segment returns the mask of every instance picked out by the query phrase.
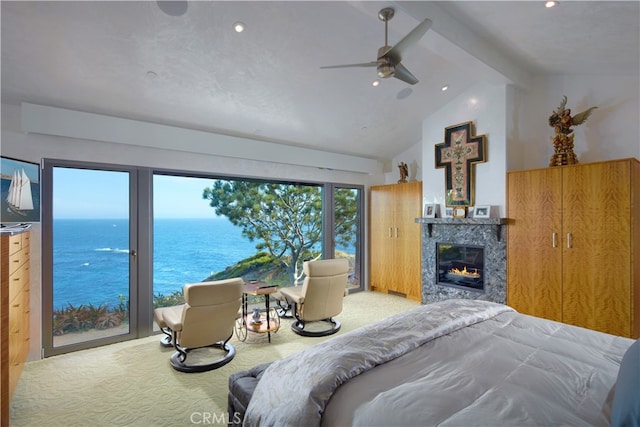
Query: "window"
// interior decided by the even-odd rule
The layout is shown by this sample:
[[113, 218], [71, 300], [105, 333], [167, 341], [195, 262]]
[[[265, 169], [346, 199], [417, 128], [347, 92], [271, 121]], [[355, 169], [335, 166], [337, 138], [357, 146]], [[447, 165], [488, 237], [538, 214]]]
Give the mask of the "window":
[[[182, 286], [186, 283], [242, 276], [246, 280], [262, 280], [281, 286], [293, 286], [303, 279], [302, 265], [303, 261], [328, 257], [349, 257], [351, 266], [350, 287], [360, 288], [360, 237], [361, 189], [328, 185], [234, 179], [193, 177], [156, 173], [153, 178], [154, 192], [154, 266], [153, 270], [154, 306], [165, 306], [180, 303]], [[333, 206], [334, 215], [324, 215], [325, 206]]]
[[[198, 175], [123, 166], [46, 159], [44, 169], [43, 218], [43, 342], [46, 356], [148, 335], [154, 331], [152, 308], [181, 303], [183, 284], [229, 277], [242, 277], [247, 280], [259, 279], [282, 286], [296, 285], [302, 278], [303, 261], [322, 258], [349, 257], [351, 266], [350, 289], [361, 289], [363, 210], [362, 187], [328, 183], [271, 181]], [[96, 320], [76, 325], [79, 314]]]

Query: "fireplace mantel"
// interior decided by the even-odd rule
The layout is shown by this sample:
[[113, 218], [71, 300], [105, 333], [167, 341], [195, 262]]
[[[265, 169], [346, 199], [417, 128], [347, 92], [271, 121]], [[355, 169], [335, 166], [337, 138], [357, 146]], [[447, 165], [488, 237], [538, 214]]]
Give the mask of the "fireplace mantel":
[[500, 225], [507, 224], [507, 218], [416, 218], [414, 221], [418, 223], [431, 224], [464, 225]]
[[[427, 225], [429, 237], [433, 236], [432, 235], [434, 225], [461, 226], [480, 226], [485, 225], [490, 226], [501, 225], [505, 225], [509, 222], [507, 218], [416, 218], [415, 222]], [[497, 227], [497, 238], [499, 242], [501, 239], [501, 227]]]

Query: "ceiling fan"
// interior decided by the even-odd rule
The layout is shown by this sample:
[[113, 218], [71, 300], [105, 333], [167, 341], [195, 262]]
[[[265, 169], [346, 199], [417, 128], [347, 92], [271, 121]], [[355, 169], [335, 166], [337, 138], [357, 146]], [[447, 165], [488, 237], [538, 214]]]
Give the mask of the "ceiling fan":
[[393, 18], [395, 12], [393, 8], [388, 7], [380, 10], [378, 14], [379, 19], [385, 23], [385, 45], [378, 49], [378, 53], [377, 60], [366, 63], [349, 64], [343, 65], [325, 66], [319, 67], [323, 69], [357, 67], [377, 67], [377, 75], [381, 78], [385, 78], [394, 77], [412, 85], [418, 83], [418, 79], [401, 63], [405, 51], [419, 40], [426, 32], [432, 24], [431, 19], [425, 19], [394, 46], [388, 46], [388, 21]]

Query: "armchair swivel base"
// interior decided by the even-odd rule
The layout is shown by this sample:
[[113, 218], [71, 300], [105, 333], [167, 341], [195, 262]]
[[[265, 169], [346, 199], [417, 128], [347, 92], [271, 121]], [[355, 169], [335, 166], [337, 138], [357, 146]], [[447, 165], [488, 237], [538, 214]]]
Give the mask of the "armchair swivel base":
[[230, 362], [235, 357], [236, 351], [235, 347], [229, 343], [228, 340], [224, 342], [220, 342], [203, 347], [198, 349], [213, 348], [222, 350], [226, 353], [221, 358], [212, 362], [200, 364], [185, 364], [188, 354], [194, 350], [199, 350], [192, 348], [182, 348], [178, 345], [175, 346], [176, 350], [170, 358], [170, 363], [173, 368], [181, 372], [190, 373], [204, 372], [220, 368]]
[[[336, 333], [340, 330], [341, 326], [340, 322], [337, 320], [332, 318], [328, 318], [323, 320], [311, 322], [306, 322], [302, 319], [298, 319], [291, 325], [291, 329], [297, 334], [302, 336], [315, 337], [327, 336]], [[304, 328], [309, 324], [316, 324], [321, 322], [330, 323], [331, 327], [327, 329], [319, 330]]]

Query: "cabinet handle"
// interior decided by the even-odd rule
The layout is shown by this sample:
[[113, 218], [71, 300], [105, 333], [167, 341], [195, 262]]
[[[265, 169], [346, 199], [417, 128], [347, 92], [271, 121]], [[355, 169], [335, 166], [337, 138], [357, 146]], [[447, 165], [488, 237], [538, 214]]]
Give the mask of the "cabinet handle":
[[395, 235], [395, 237], [398, 238], [398, 233], [399, 235], [398, 230], [398, 229], [396, 226], [395, 232], [396, 230]]
[[389, 231], [388, 236], [390, 238], [392, 238], [392, 227], [389, 227]]
[[572, 235], [571, 233], [567, 233], [567, 248], [572, 248]]
[[558, 233], [554, 232], [552, 234], [552, 246], [553, 248], [557, 248], [557, 234]]

